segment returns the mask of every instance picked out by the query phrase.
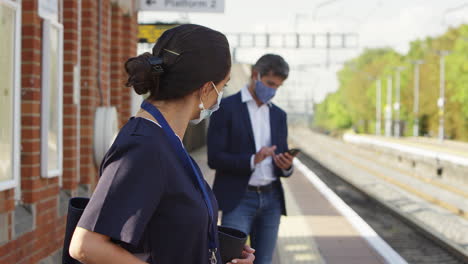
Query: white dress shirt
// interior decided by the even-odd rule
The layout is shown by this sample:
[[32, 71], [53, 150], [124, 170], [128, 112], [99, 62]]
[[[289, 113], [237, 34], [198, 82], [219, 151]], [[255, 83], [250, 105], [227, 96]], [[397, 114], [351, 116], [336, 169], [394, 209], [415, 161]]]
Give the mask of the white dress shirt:
[[[246, 85], [241, 91], [242, 102], [247, 104], [247, 105], [252, 127], [256, 150], [257, 153], [262, 147], [272, 147], [271, 137], [270, 112], [271, 103], [263, 104], [259, 106], [253, 98]], [[254, 170], [249, 181], [249, 185], [256, 186], [262, 186], [267, 185], [276, 180], [274, 173], [274, 162], [272, 157], [268, 157], [258, 164], [254, 164], [255, 155], [252, 155], [251, 160], [251, 168]], [[292, 172], [292, 166], [290, 170], [283, 170], [285, 175], [290, 175]]]

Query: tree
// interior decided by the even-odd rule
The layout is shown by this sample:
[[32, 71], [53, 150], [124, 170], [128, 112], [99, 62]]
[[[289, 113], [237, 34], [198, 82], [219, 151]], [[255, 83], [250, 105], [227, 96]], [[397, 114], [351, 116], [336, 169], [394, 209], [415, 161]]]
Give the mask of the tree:
[[375, 126], [376, 100], [376, 90], [375, 79], [382, 79], [382, 102], [384, 107], [387, 97], [387, 78], [391, 77], [393, 81], [392, 103], [395, 93], [395, 68], [402, 66], [405, 68], [401, 72], [401, 99], [400, 118], [406, 126], [405, 135], [412, 135], [414, 92], [414, 67], [411, 61], [424, 59], [424, 63], [420, 67], [420, 99], [418, 120], [425, 123], [421, 125], [423, 134], [436, 136], [438, 132], [439, 114], [437, 103], [439, 97], [440, 65], [440, 58], [436, 51], [445, 50], [453, 51], [450, 55], [446, 57], [446, 105], [444, 114], [446, 121], [446, 133], [449, 138], [468, 141], [468, 25], [463, 25], [457, 28], [452, 28], [439, 37], [416, 40], [411, 43], [409, 52], [403, 56], [390, 48], [376, 49], [367, 49], [359, 56], [347, 62], [338, 73], [339, 87], [338, 91], [328, 96], [316, 109], [315, 125], [330, 129], [341, 129], [353, 127], [359, 132], [368, 133], [373, 133]]

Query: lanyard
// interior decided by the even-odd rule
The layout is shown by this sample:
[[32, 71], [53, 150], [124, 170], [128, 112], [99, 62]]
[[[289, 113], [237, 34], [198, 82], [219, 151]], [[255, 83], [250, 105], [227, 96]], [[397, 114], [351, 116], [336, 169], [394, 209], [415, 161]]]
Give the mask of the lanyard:
[[204, 198], [205, 204], [207, 207], [210, 219], [209, 224], [209, 229], [208, 233], [209, 245], [210, 261], [212, 264], [217, 263], [216, 257], [217, 249], [217, 244], [215, 239], [215, 235], [217, 234], [212, 203], [206, 188], [205, 182], [196, 167], [193, 161], [190, 157], [186, 150], [183, 146], [182, 143], [175, 133], [169, 125], [164, 117], [158, 109], [153, 105], [145, 100], [141, 105], [141, 108], [145, 110], [153, 116], [158, 122], [161, 126], [165, 133], [168, 137], [170, 142], [175, 149], [178, 156], [185, 164], [187, 168], [191, 168], [199, 186]]

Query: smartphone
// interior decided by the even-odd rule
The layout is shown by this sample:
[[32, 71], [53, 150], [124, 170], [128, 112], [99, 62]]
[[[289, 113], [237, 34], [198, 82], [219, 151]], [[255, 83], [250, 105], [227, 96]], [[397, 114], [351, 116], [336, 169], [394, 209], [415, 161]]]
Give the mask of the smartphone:
[[288, 153], [293, 156], [296, 156], [300, 151], [301, 153], [301, 150], [297, 148], [293, 148], [289, 150]]

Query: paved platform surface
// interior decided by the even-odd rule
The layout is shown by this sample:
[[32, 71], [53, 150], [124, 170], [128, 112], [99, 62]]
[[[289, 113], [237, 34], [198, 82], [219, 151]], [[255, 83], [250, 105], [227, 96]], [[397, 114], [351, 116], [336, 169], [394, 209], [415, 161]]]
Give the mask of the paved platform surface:
[[[282, 180], [284, 186], [287, 203], [288, 216], [281, 219], [281, 224], [274, 264], [288, 264], [305, 263], [318, 264], [326, 263], [335, 264], [382, 264], [386, 262], [368, 243], [350, 223], [302, 173], [296, 169], [293, 175], [288, 179]], [[200, 166], [207, 181], [211, 184], [215, 173], [208, 168], [206, 160], [206, 149], [201, 149], [191, 154]]]

